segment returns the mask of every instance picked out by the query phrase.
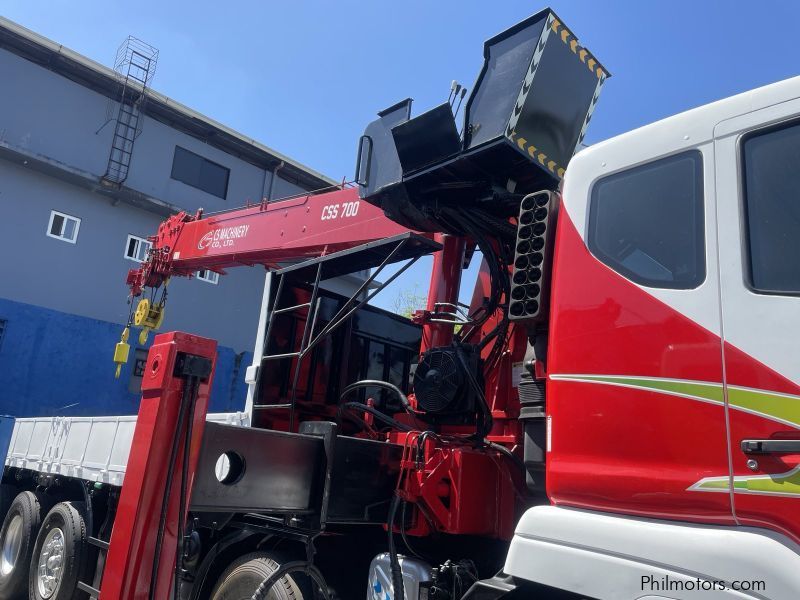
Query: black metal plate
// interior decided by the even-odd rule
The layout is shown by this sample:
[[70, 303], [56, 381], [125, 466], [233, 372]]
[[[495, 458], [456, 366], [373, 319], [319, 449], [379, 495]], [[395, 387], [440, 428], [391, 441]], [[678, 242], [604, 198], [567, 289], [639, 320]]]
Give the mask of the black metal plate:
[[[196, 512], [255, 512], [299, 514], [317, 512], [326, 462], [322, 439], [317, 437], [206, 422], [202, 448], [191, 497], [190, 510]], [[215, 473], [217, 459], [225, 452], [234, 452], [243, 459], [244, 467], [241, 478], [229, 484], [220, 483]]]
[[448, 102], [443, 104], [393, 128], [392, 133], [404, 176], [411, 172], [447, 158], [458, 153], [461, 147], [461, 143], [452, 110]]
[[323, 263], [321, 280], [324, 280], [376, 267], [382, 264], [389, 256], [400, 242], [404, 242], [402, 248], [395, 253], [389, 264], [406, 260], [434, 252], [443, 248], [440, 244], [422, 235], [411, 232], [401, 234], [369, 243], [286, 267], [277, 271], [277, 275], [291, 273], [293, 279], [305, 282], [311, 282], [315, 280], [318, 264]]
[[336, 438], [327, 519], [328, 523], [387, 523], [389, 506], [398, 482], [400, 461], [402, 456], [402, 447], [398, 445], [344, 436], [340, 436]]

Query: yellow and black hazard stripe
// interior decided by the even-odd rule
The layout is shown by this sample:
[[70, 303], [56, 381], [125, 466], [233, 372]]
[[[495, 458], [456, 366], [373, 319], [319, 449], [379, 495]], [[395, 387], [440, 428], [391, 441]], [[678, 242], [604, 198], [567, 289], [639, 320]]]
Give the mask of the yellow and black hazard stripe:
[[518, 146], [520, 150], [527, 152], [531, 159], [561, 179], [564, 175], [565, 169], [550, 158], [530, 141], [518, 134], [516, 130], [516, 126], [530, 90], [547, 42], [551, 35], [557, 36], [597, 78], [597, 85], [583, 122], [573, 154], [580, 148], [597, 102], [603, 85], [609, 74], [591, 53], [586, 48], [582, 46], [572, 32], [551, 12], [548, 17], [535, 47], [530, 65], [517, 99], [506, 129], [506, 137]]
[[608, 73], [591, 53], [586, 48], [581, 46], [578, 40], [571, 31], [555, 17], [550, 24], [551, 29], [563, 43], [567, 45], [570, 49], [589, 70], [595, 74], [598, 79], [604, 79], [608, 77]]
[[543, 152], [523, 137], [517, 135], [515, 131], [507, 137], [516, 144], [520, 150], [527, 152], [531, 159], [537, 162], [559, 178], [563, 178], [565, 170], [553, 160], [551, 159]]
[[506, 136], [511, 138], [515, 131], [518, 120], [532, 86], [533, 80], [544, 51], [547, 40], [552, 30], [551, 25], [555, 20], [555, 16], [550, 13], [535, 46], [533, 55], [526, 75], [519, 93], [506, 130]]

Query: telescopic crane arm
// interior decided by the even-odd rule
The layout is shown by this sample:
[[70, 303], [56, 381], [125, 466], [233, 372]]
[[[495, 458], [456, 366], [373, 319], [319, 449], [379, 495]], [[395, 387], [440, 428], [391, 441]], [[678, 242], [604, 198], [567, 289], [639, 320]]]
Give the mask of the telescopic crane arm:
[[134, 297], [142, 295], [145, 287], [157, 288], [173, 275], [190, 276], [197, 271], [205, 269], [220, 273], [229, 267], [260, 265], [275, 269], [279, 264], [325, 255], [411, 231], [385, 216], [383, 210], [359, 199], [357, 188], [344, 188], [320, 194], [310, 194], [272, 202], [268, 202], [204, 217], [201, 212], [193, 216], [183, 212], [168, 218], [160, 225], [148, 258], [140, 268], [129, 271], [127, 282]]
[[[201, 269], [221, 273], [230, 267], [262, 265], [270, 269], [301, 260], [319, 257], [412, 231], [386, 217], [382, 209], [359, 198], [358, 189], [344, 187], [317, 194], [308, 194], [272, 202], [265, 202], [243, 208], [205, 216], [199, 211], [195, 216], [182, 212], [167, 218], [159, 227], [157, 234], [150, 238], [152, 246], [147, 259], [139, 268], [130, 270], [127, 277], [132, 299], [144, 295], [146, 288], [151, 288], [150, 298], [143, 298], [137, 304], [115, 349], [116, 377], [120, 374], [121, 366], [127, 362], [130, 348], [127, 342], [131, 325], [142, 327], [138, 342], [145, 344], [149, 330], [158, 329], [163, 323], [167, 281], [173, 276], [191, 276]], [[156, 301], [156, 290], [162, 288], [161, 298]], [[419, 234], [433, 240], [433, 234]]]

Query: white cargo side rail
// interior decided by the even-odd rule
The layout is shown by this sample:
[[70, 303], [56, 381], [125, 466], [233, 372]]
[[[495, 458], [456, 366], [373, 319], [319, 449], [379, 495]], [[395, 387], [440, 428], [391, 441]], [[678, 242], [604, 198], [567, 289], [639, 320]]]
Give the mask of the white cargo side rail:
[[[99, 417], [45, 417], [16, 419], [5, 467], [24, 469], [42, 473], [57, 475], [118, 486], [122, 485], [135, 429], [137, 416], [103, 416]], [[212, 413], [207, 416], [209, 421], [238, 426], [249, 426], [249, 415], [244, 412], [229, 413]]]

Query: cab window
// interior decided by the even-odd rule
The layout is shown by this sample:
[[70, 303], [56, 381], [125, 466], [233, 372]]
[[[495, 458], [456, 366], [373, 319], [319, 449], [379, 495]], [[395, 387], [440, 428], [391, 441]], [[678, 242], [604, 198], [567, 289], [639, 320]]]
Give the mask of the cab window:
[[756, 292], [782, 294], [800, 294], [800, 182], [800, 123], [752, 134], [743, 140], [742, 149], [744, 203], [747, 237], [747, 254], [750, 285]]
[[691, 289], [700, 285], [705, 278], [702, 157], [699, 151], [692, 150], [611, 175], [599, 180], [592, 189], [587, 240], [589, 248], [598, 259], [630, 280], [648, 287], [680, 289]]

